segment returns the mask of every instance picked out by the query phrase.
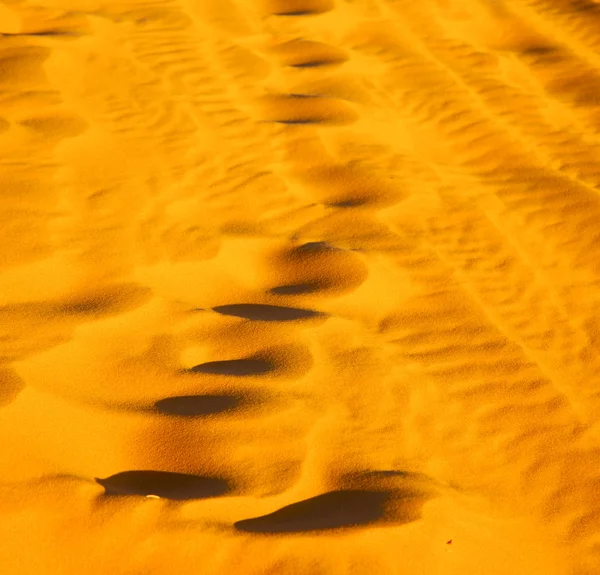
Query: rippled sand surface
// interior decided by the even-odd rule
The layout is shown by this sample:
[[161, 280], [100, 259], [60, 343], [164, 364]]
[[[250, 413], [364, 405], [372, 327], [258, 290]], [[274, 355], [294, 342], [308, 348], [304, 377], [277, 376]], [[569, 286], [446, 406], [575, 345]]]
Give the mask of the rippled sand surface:
[[0, 560], [2, 575], [537, 575], [598, 575], [600, 567], [600, 3], [589, 0], [78, 0], [3, 0], [0, 9]]

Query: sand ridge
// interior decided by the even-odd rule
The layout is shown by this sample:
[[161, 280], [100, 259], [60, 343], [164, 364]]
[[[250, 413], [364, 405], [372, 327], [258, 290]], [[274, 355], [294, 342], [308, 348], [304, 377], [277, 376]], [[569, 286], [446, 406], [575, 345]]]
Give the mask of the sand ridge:
[[148, 0], [68, 2], [0, 3], [0, 169], [3, 248], [0, 253], [0, 563], [7, 574], [133, 573], [362, 574], [504, 574], [593, 575], [599, 571], [598, 448], [598, 216], [598, 2], [537, 0], [424, 0], [418, 3], [389, 0]]

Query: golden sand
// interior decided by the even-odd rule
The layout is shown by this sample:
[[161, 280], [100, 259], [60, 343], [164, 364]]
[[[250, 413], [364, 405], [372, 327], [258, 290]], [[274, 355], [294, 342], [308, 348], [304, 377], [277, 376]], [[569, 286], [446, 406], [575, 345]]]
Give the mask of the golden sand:
[[600, 2], [569, 0], [3, 0], [0, 7], [0, 567], [1, 575], [536, 575], [599, 575], [600, 558]]

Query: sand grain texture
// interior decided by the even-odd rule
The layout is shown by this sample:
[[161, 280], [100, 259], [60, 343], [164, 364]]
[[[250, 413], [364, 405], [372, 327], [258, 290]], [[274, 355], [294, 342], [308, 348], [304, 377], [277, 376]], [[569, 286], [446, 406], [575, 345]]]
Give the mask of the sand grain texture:
[[597, 575], [600, 571], [600, 77], [600, 3], [589, 0], [159, 0], [11, 1], [0, 2], [0, 563], [3, 575], [157, 574], [250, 575]]

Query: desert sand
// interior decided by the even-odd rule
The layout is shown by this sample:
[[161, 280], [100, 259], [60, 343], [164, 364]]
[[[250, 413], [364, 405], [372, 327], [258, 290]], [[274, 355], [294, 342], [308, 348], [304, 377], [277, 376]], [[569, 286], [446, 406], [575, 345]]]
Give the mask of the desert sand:
[[599, 575], [600, 562], [600, 3], [587, 0], [3, 0], [0, 9], [0, 567], [2, 575]]

